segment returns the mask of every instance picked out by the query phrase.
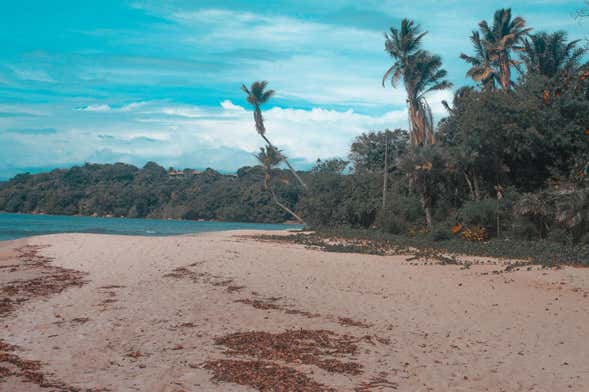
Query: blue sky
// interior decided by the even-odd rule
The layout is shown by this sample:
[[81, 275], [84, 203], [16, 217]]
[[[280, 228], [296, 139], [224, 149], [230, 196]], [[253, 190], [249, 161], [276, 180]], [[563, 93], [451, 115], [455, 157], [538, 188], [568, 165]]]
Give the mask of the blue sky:
[[[406, 16], [414, 19], [430, 32], [425, 42], [426, 48], [442, 56], [451, 81], [457, 86], [468, 83], [464, 76], [467, 67], [458, 57], [461, 52], [470, 52], [469, 35], [481, 19], [491, 19], [495, 8], [512, 7], [515, 15], [522, 15], [535, 30], [566, 30], [571, 39], [589, 36], [589, 21], [576, 21], [574, 15], [584, 2], [560, 0], [531, 0], [514, 2], [453, 0], [389, 1], [311, 0], [289, 1], [121, 1], [22, 1], [5, 3], [0, 19], [0, 180], [24, 171], [35, 172], [89, 162], [125, 162], [140, 165], [151, 159], [165, 166], [204, 168], [209, 166], [226, 172], [254, 162], [251, 154], [262, 144], [254, 131], [252, 118], [239, 85], [259, 79], [267, 79], [278, 94], [266, 108], [268, 135], [301, 168], [308, 168], [316, 159], [344, 156], [352, 139], [364, 130], [403, 127], [407, 124], [403, 90], [380, 87], [381, 76], [391, 62], [384, 50], [383, 32]], [[451, 90], [429, 97], [436, 117], [445, 115], [439, 101], [451, 98]]]

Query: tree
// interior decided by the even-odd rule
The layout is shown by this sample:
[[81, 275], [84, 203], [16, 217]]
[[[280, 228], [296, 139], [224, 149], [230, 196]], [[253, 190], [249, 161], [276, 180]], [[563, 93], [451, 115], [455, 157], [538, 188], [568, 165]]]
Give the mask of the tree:
[[487, 47], [481, 38], [479, 32], [473, 31], [473, 32], [470, 38], [475, 52], [474, 56], [470, 56], [463, 53], [459, 57], [464, 60], [472, 66], [468, 71], [466, 75], [471, 78], [477, 83], [481, 83], [484, 89], [489, 89], [494, 90], [496, 87], [496, 83], [500, 83], [500, 77], [499, 72], [494, 68], [492, 56]]
[[374, 132], [364, 133], [354, 139], [349, 156], [350, 161], [353, 163], [355, 172], [383, 172], [382, 210], [386, 210], [386, 201], [388, 190], [388, 182], [391, 171], [395, 169], [395, 161], [408, 150], [409, 142], [409, 136], [406, 130], [397, 129], [393, 131], [387, 130], [380, 132]]
[[411, 143], [416, 146], [421, 146], [435, 143], [432, 113], [425, 96], [430, 92], [451, 87], [451, 83], [444, 79], [448, 72], [441, 68], [441, 58], [420, 49], [422, 39], [428, 33], [421, 31], [420, 26], [407, 19], [403, 19], [400, 29], [390, 27], [390, 33], [385, 33], [385, 49], [396, 62], [385, 72], [382, 82], [383, 86], [389, 77], [393, 88], [402, 78], [407, 94]]
[[581, 64], [582, 59], [587, 52], [586, 48], [578, 47], [580, 40], [575, 40], [567, 43], [567, 34], [563, 31], [551, 33], [541, 32], [531, 35], [523, 41], [523, 49], [521, 56], [523, 62], [528, 72], [544, 76], [548, 78], [554, 78], [558, 76], [570, 77], [576, 73]]
[[497, 10], [494, 15], [492, 26], [489, 26], [486, 21], [481, 21], [479, 24], [485, 49], [489, 54], [494, 66], [499, 70], [500, 85], [504, 91], [509, 91], [512, 85], [511, 76], [511, 66], [518, 66], [518, 62], [512, 59], [512, 51], [521, 49], [520, 45], [525, 37], [532, 29], [524, 27], [526, 23], [523, 18], [519, 17], [512, 18], [511, 8]]
[[400, 169], [408, 176], [411, 189], [419, 195], [422, 208], [425, 214], [425, 222], [429, 231], [433, 231], [433, 221], [432, 210], [436, 196], [439, 193], [438, 188], [443, 182], [446, 170], [446, 160], [441, 146], [435, 145], [432, 145], [419, 148], [412, 148], [400, 161]]
[[[255, 126], [258, 133], [264, 140], [268, 146], [275, 149], [274, 145], [269, 140], [266, 135], [266, 131], [260, 106], [268, 101], [275, 94], [275, 90], [266, 90], [268, 83], [267, 81], [254, 81], [249, 89], [243, 83], [241, 88], [247, 95], [247, 101], [254, 107], [254, 114]], [[308, 189], [306, 185], [292, 166], [286, 157], [282, 156], [284, 161], [293, 175], [304, 189]]]
[[409, 146], [409, 135], [407, 131], [402, 129], [396, 129], [392, 131], [388, 130], [383, 131], [363, 133], [355, 138], [352, 143], [350, 150], [349, 158], [356, 172], [365, 171], [381, 173], [385, 165], [384, 155], [388, 137], [389, 157], [389, 163], [394, 163], [397, 158], [405, 153]]
[[279, 200], [274, 190], [272, 183], [273, 179], [273, 170], [285, 159], [281, 152], [272, 146], [267, 146], [264, 148], [260, 148], [260, 152], [255, 156], [264, 169], [264, 188], [270, 192], [275, 203], [281, 208], [288, 213], [298, 221], [304, 223], [303, 219]]

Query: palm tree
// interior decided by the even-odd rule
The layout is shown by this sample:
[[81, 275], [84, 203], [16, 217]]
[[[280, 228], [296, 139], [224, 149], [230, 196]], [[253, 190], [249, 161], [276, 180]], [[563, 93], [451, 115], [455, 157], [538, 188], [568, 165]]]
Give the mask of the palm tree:
[[264, 180], [264, 188], [270, 192], [275, 203], [298, 221], [304, 223], [303, 219], [284, 204], [280, 202], [272, 186], [272, 181], [273, 179], [272, 172], [285, 158], [281, 152], [272, 146], [267, 146], [264, 148], [260, 148], [260, 152], [256, 156], [257, 159], [263, 167], [265, 175]]
[[476, 82], [481, 83], [484, 89], [495, 90], [496, 82], [500, 82], [500, 75], [493, 65], [492, 57], [480, 36], [479, 32], [473, 31], [473, 32], [470, 38], [475, 52], [475, 56], [470, 56], [463, 53], [459, 57], [464, 60], [472, 66], [468, 71], [466, 75], [471, 78]]
[[518, 63], [510, 57], [513, 50], [521, 50], [520, 44], [525, 37], [532, 29], [524, 27], [526, 23], [523, 18], [519, 17], [512, 18], [511, 8], [507, 9], [500, 9], [495, 12], [491, 28], [486, 21], [481, 21], [479, 25], [482, 35], [483, 43], [486, 49], [489, 53], [491, 59], [499, 71], [500, 82], [502, 89], [506, 91], [510, 90], [512, 84], [511, 79], [511, 66], [517, 67]]
[[[268, 146], [275, 149], [273, 145], [266, 136], [266, 131], [260, 106], [265, 103], [275, 94], [275, 90], [266, 90], [268, 83], [267, 81], [256, 81], [252, 83], [250, 88], [248, 89], [246, 85], [242, 84], [241, 88], [247, 95], [247, 100], [254, 108], [254, 114], [255, 126], [258, 133], [264, 140]], [[291, 172], [303, 188], [307, 189], [306, 185], [286, 158], [283, 155], [283, 160], [286, 164]]]
[[418, 52], [421, 47], [421, 41], [428, 32], [422, 32], [420, 26], [415, 24], [413, 20], [403, 19], [401, 23], [401, 28], [397, 29], [393, 27], [390, 28], [390, 34], [385, 32], [385, 49], [396, 62], [385, 72], [382, 81], [383, 88], [386, 81], [390, 76], [392, 85], [395, 86], [402, 77], [410, 57]]
[[390, 34], [385, 33], [385, 49], [396, 62], [386, 71], [383, 77], [383, 87], [386, 80], [390, 78], [392, 87], [402, 78], [407, 94], [411, 143], [415, 146], [421, 146], [435, 143], [433, 119], [430, 107], [425, 97], [430, 92], [451, 87], [451, 83], [444, 79], [448, 72], [442, 68], [441, 58], [420, 49], [422, 39], [428, 33], [421, 31], [420, 26], [407, 19], [403, 19], [400, 29], [390, 28]]
[[444, 79], [447, 75], [447, 71], [441, 68], [442, 64], [441, 58], [436, 55], [432, 55], [424, 51], [420, 51], [410, 59], [404, 76], [405, 84], [408, 95], [408, 103], [409, 115], [411, 119], [411, 140], [413, 145], [420, 146], [435, 143], [433, 118], [431, 109], [426, 99], [427, 94], [434, 91], [450, 88], [453, 85], [448, 81]]
[[523, 51], [521, 55], [522, 60], [525, 65], [528, 72], [538, 74], [550, 78], [558, 76], [570, 76], [578, 70], [584, 56], [587, 52], [587, 48], [578, 47], [580, 40], [575, 40], [567, 43], [567, 35], [563, 30], [552, 33], [541, 32], [531, 35], [523, 41]]

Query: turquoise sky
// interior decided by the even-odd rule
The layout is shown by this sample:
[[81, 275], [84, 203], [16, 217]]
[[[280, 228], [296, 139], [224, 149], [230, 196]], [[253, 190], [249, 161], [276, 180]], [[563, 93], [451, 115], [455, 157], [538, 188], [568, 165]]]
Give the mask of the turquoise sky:
[[[589, 21], [575, 20], [575, 12], [584, 5], [582, 1], [534, 0], [513, 2], [452, 0], [446, 1], [350, 1], [346, 0], [314, 1], [99, 1], [15, 1], [4, 4], [0, 19], [0, 179], [25, 171], [35, 172], [87, 162], [125, 162], [140, 165], [151, 159], [165, 166], [211, 168], [229, 171], [253, 162], [252, 153], [262, 144], [254, 130], [250, 112], [239, 85], [266, 78], [278, 94], [266, 109], [268, 136], [288, 154], [299, 168], [307, 168], [318, 158], [344, 156], [353, 137], [365, 130], [407, 126], [403, 91], [380, 87], [381, 76], [391, 62], [383, 48], [383, 32], [406, 16], [413, 18], [429, 31], [425, 46], [442, 57], [450, 79], [457, 87], [469, 82], [464, 77], [466, 66], [458, 57], [461, 52], [470, 52], [469, 35], [481, 19], [491, 19], [495, 8], [512, 7], [515, 15], [522, 15], [535, 30], [567, 30], [571, 39], [589, 36]], [[437, 118], [445, 114], [439, 102], [452, 96], [451, 91], [429, 97]]]

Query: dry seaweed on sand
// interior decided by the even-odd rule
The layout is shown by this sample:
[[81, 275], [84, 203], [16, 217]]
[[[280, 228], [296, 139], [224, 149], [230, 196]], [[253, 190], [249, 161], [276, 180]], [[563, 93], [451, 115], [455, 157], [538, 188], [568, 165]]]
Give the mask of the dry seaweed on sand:
[[230, 349], [225, 354], [234, 355], [245, 355], [259, 359], [284, 361], [290, 363], [313, 365], [333, 373], [342, 373], [356, 375], [361, 373], [362, 366], [354, 362], [345, 362], [337, 358], [358, 353], [357, 338], [345, 335], [339, 335], [327, 330], [302, 330], [290, 330], [280, 333], [271, 333], [263, 331], [241, 332], [231, 334], [215, 339], [215, 344], [225, 346]]
[[207, 361], [204, 367], [214, 373], [213, 380], [219, 382], [229, 382], [249, 386], [263, 392], [335, 392], [335, 389], [328, 387], [313, 380], [303, 373], [292, 368], [275, 364], [271, 362], [261, 361], [221, 360]]

